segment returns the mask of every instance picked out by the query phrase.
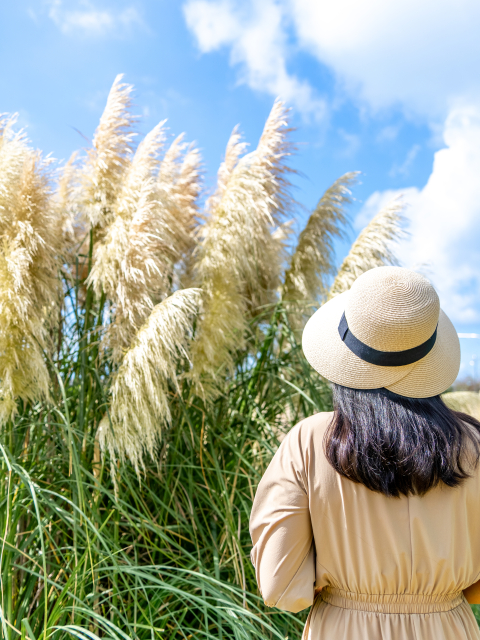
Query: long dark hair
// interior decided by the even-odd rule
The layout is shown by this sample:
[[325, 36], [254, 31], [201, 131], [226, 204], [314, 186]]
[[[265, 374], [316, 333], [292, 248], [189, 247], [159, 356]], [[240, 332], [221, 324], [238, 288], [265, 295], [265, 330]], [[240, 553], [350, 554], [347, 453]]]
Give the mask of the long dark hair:
[[339, 474], [374, 491], [393, 497], [413, 494], [422, 495], [441, 482], [450, 487], [456, 487], [469, 476], [478, 463], [480, 452], [480, 422], [468, 415], [448, 409], [440, 396], [418, 399], [401, 396], [385, 389], [359, 390], [333, 385], [334, 417], [325, 435], [324, 445], [327, 459]]

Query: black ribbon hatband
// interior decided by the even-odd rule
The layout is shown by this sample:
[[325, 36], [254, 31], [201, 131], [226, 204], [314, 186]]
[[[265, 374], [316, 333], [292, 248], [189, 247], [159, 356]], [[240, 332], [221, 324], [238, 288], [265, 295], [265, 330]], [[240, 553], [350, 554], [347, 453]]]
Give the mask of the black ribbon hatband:
[[344, 313], [343, 313], [338, 329], [341, 339], [350, 350], [361, 359], [371, 364], [382, 366], [402, 366], [412, 364], [426, 356], [431, 350], [435, 344], [437, 333], [437, 328], [429, 339], [423, 343], [415, 347], [406, 350], [393, 352], [380, 351], [373, 348], [360, 341], [350, 330]]

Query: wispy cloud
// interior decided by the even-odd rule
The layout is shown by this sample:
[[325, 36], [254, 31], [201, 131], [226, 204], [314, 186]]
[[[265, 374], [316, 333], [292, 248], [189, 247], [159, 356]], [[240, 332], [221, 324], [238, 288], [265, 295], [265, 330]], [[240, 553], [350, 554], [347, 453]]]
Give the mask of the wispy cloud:
[[376, 140], [379, 143], [390, 143], [394, 141], [398, 136], [400, 129], [400, 125], [387, 125], [381, 129], [377, 135]]
[[103, 36], [109, 33], [119, 34], [134, 26], [145, 26], [137, 9], [133, 5], [122, 8], [101, 8], [86, 0], [77, 3], [71, 2], [66, 3], [62, 0], [51, 0], [48, 13], [50, 18], [63, 33], [68, 34], [75, 32], [93, 36]]
[[287, 68], [288, 45], [283, 23], [284, 11], [280, 3], [270, 0], [253, 1], [247, 0], [241, 3], [234, 3], [227, 0], [189, 0], [184, 6], [184, 13], [187, 25], [195, 36], [200, 50], [205, 53], [228, 47], [232, 64], [240, 66], [241, 71], [239, 81], [248, 85], [254, 90], [267, 92], [274, 96], [279, 96], [293, 106], [306, 117], [318, 120], [324, 119], [326, 115], [326, 101], [312, 87], [309, 82], [290, 73]]
[[419, 144], [414, 144], [410, 149], [407, 154], [405, 160], [399, 165], [395, 164], [390, 171], [389, 174], [392, 177], [400, 176], [407, 177], [410, 173], [413, 164], [421, 148]]
[[361, 147], [361, 139], [359, 135], [345, 131], [344, 129], [339, 129], [338, 134], [343, 143], [343, 147], [339, 150], [338, 155], [339, 157], [348, 158], [353, 158]]

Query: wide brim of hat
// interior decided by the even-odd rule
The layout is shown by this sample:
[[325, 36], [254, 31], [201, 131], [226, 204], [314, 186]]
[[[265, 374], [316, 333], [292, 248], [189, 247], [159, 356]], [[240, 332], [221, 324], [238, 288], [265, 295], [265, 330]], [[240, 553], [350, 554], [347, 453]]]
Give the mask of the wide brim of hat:
[[413, 364], [397, 367], [385, 367], [367, 363], [354, 354], [344, 343], [339, 335], [338, 326], [348, 299], [348, 290], [324, 304], [308, 321], [303, 332], [302, 344], [304, 353], [308, 361], [317, 372], [330, 381], [343, 386], [359, 389], [367, 389], [386, 388], [397, 394], [414, 398], [432, 397], [446, 391], [456, 379], [460, 365], [460, 344], [455, 328], [445, 313], [440, 310], [436, 341], [434, 347], [425, 357]]

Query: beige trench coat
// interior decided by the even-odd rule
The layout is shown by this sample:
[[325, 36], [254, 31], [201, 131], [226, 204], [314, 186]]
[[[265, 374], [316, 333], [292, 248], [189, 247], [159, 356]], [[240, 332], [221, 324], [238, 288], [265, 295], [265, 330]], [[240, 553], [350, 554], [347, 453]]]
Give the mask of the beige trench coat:
[[[306, 640], [479, 640], [480, 633], [470, 607], [461, 592], [480, 578], [480, 471], [457, 488], [439, 487], [420, 497], [388, 498], [339, 476], [325, 459], [322, 439], [333, 414], [321, 413], [306, 419], [291, 430], [281, 444], [259, 485], [252, 509], [250, 528], [253, 544], [251, 555], [260, 591], [267, 605], [296, 612], [312, 605], [303, 636]], [[323, 590], [314, 598], [315, 587]]]

